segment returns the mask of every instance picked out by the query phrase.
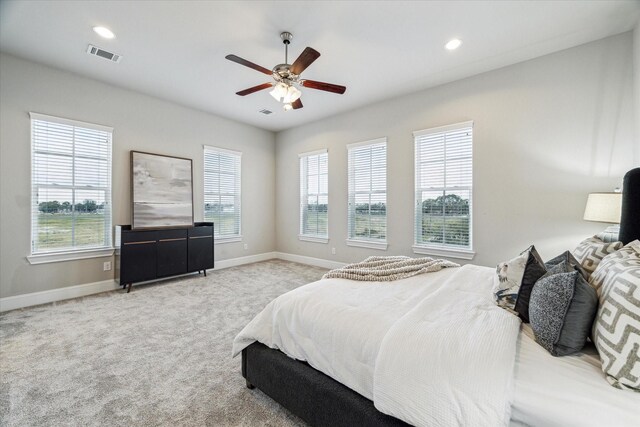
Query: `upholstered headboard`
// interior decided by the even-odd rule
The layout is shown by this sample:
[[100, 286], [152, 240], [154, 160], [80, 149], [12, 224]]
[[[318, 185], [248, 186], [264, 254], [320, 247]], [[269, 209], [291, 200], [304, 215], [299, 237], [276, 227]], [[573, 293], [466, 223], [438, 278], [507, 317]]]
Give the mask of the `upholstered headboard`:
[[635, 168], [625, 174], [623, 182], [623, 194], [619, 240], [626, 244], [636, 239], [640, 239], [640, 168]]

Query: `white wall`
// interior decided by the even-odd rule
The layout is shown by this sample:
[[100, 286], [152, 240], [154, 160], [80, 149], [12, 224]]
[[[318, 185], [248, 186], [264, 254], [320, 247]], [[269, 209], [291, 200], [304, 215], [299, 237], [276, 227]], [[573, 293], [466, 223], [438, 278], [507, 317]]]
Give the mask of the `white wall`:
[[640, 146], [640, 19], [639, 19], [633, 32], [633, 47], [634, 69], [634, 82], [635, 114], [634, 118], [635, 124], [635, 136], [636, 146]]
[[[545, 259], [575, 246], [580, 240], [605, 228], [606, 224], [590, 223], [582, 220], [587, 194], [596, 191], [611, 191], [618, 186], [625, 171], [640, 163], [640, 145], [633, 143], [632, 35], [627, 33], [384, 102], [279, 133], [276, 138], [277, 251], [348, 262], [360, 260], [366, 256], [385, 252], [346, 246], [347, 226], [347, 144], [387, 136], [388, 140], [388, 254], [412, 255], [413, 232], [414, 176], [412, 131], [470, 120], [474, 120], [474, 248], [477, 253], [473, 263], [492, 266], [501, 260], [513, 257], [534, 242]], [[298, 153], [327, 147], [329, 154], [329, 245], [298, 241]], [[336, 247], [337, 255], [331, 255], [331, 247]]]
[[[196, 221], [201, 221], [203, 213], [202, 144], [242, 151], [242, 230], [244, 242], [219, 245], [215, 248], [216, 261], [273, 251], [275, 247], [274, 223], [275, 219], [274, 196], [274, 133], [266, 131], [89, 79], [3, 54], [0, 59], [0, 297], [4, 297], [105, 280], [113, 278], [113, 272], [103, 272], [102, 263], [110, 258], [102, 258], [37, 265], [30, 265], [26, 259], [30, 244], [30, 111], [114, 127], [113, 148], [113, 206], [114, 224], [130, 224], [129, 151], [136, 150], [192, 158], [194, 167], [194, 208]], [[243, 243], [248, 243], [248, 250], [243, 250]]]

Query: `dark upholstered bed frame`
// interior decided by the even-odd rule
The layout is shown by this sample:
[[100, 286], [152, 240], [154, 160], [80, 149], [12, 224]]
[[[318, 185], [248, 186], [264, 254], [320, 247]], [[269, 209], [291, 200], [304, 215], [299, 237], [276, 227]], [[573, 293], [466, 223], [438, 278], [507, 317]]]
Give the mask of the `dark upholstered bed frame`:
[[402, 421], [377, 411], [372, 402], [359, 394], [305, 363], [291, 358], [279, 351], [270, 348], [259, 342], [255, 342], [242, 351], [242, 375], [245, 377], [248, 389], [256, 387], [312, 426], [359, 427], [372, 426], [409, 426]]
[[[257, 387], [281, 405], [313, 426], [351, 427], [356, 426], [409, 426], [405, 422], [377, 411], [372, 402], [349, 388], [303, 362], [290, 358], [280, 351], [272, 349], [258, 342], [255, 342], [242, 351], [242, 374], [246, 381], [247, 387], [251, 389]], [[624, 179], [622, 213], [619, 238], [625, 244], [640, 237], [640, 167], [627, 172]]]

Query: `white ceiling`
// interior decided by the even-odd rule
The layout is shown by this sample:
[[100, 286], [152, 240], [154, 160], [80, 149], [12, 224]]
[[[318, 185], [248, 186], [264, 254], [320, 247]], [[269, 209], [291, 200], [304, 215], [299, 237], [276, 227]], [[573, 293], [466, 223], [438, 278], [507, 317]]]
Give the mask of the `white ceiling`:
[[[4, 1], [0, 4], [0, 50], [117, 85], [273, 131], [290, 128], [378, 101], [406, 94], [630, 30], [636, 24], [640, 11], [640, 1], [619, 1], [339, 1], [253, 2], [227, 1]], [[235, 96], [236, 91], [269, 81], [268, 76], [226, 60], [225, 55], [232, 53], [270, 69], [285, 59], [279, 33], [286, 30], [294, 34], [290, 50], [290, 63], [308, 45], [323, 55], [303, 73], [303, 77], [348, 86], [344, 96], [302, 88], [304, 109], [286, 112], [265, 90], [243, 97]], [[122, 55], [122, 61], [118, 64], [87, 55], [85, 51], [89, 43]], [[108, 26], [117, 36], [112, 40], [102, 39], [91, 30], [96, 25]], [[463, 46], [454, 52], [444, 50], [444, 44], [453, 37], [463, 39]], [[275, 112], [269, 116], [258, 114], [263, 107]]]

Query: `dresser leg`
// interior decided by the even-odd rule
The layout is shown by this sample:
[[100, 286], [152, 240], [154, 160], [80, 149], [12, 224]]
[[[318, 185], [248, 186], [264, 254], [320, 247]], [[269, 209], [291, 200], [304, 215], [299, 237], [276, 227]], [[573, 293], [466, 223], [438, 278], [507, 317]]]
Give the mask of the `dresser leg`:
[[207, 272], [205, 268], [203, 271], [204, 271], [204, 276], [206, 277], [207, 276]]
[[132, 283], [129, 283], [128, 286], [127, 293], [130, 293], [132, 287]]

